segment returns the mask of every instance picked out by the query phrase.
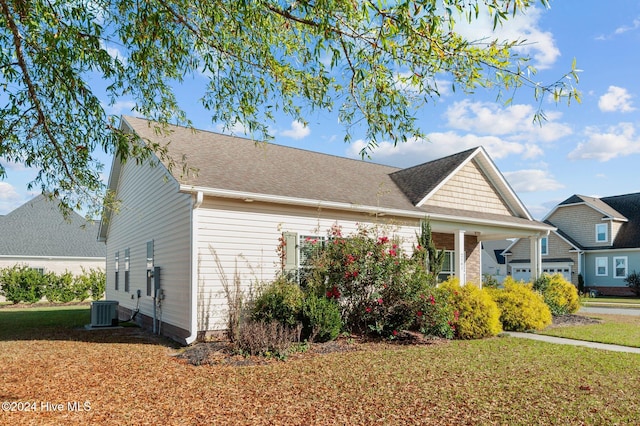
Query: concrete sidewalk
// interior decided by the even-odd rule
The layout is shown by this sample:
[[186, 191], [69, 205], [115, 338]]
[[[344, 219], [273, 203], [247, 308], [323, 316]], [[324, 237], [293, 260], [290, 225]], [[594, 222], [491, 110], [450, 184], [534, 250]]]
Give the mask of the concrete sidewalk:
[[512, 331], [504, 333], [510, 336], [519, 338], [523, 338], [557, 344], [561, 344], [578, 346], [582, 346], [590, 348], [612, 351], [634, 353], [640, 354], [640, 348], [630, 347], [618, 345], [598, 343], [551, 336], [542, 335], [533, 333], [513, 332]]

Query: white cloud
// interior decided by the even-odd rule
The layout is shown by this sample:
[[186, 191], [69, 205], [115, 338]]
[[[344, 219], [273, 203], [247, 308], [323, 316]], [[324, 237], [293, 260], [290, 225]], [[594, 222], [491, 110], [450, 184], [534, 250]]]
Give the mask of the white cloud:
[[118, 101], [111, 105], [105, 107], [108, 113], [113, 115], [130, 114], [134, 114], [133, 110], [136, 106], [136, 103], [133, 101], [127, 100], [129, 101]]
[[16, 208], [22, 204], [22, 196], [17, 192], [13, 186], [6, 182], [0, 182], [0, 214], [6, 214], [12, 211]]
[[531, 105], [519, 104], [511, 105], [504, 108], [495, 103], [483, 102], [473, 102], [466, 99], [455, 103], [445, 111], [448, 126], [461, 130], [494, 135], [510, 135], [511, 140], [523, 140], [529, 143], [555, 141], [572, 133], [571, 127], [556, 121], [562, 117], [560, 112], [550, 112], [546, 114], [547, 120], [540, 126], [532, 121], [536, 111]]
[[109, 55], [110, 56], [115, 60], [119, 61], [122, 65], [126, 65], [127, 63], [127, 59], [118, 48], [114, 47], [107, 46], [104, 42], [105, 41], [100, 41], [100, 44], [101, 48], [106, 50]]
[[296, 120], [291, 123], [291, 128], [280, 132], [281, 135], [292, 138], [296, 140], [302, 139], [308, 136], [311, 132], [310, 128], [305, 124], [301, 122]]
[[636, 134], [634, 125], [631, 123], [621, 123], [611, 127], [602, 133], [596, 127], [590, 127], [585, 130], [587, 140], [578, 144], [578, 145], [573, 151], [569, 153], [568, 158], [573, 160], [588, 159], [594, 159], [603, 162], [608, 161], [614, 158], [640, 153], [640, 137]]
[[10, 161], [9, 161], [3, 158], [0, 158], [0, 165], [6, 169], [8, 170], [17, 171], [23, 171], [29, 169], [22, 163]]
[[601, 96], [598, 102], [598, 105], [601, 111], [606, 112], [631, 112], [637, 109], [632, 106], [631, 98], [632, 97], [625, 88], [614, 86], [609, 86], [607, 93]]
[[532, 58], [534, 67], [540, 70], [550, 68], [556, 61], [560, 55], [560, 51], [556, 45], [553, 34], [547, 31], [542, 31], [539, 27], [539, 20], [542, 13], [541, 9], [533, 7], [523, 12], [517, 13], [515, 17], [511, 17], [500, 26], [493, 30], [493, 22], [487, 12], [482, 12], [478, 20], [469, 24], [465, 22], [463, 17], [454, 29], [469, 40], [485, 41], [496, 40], [503, 41], [507, 40], [511, 41], [518, 40], [525, 42], [520, 46], [515, 48], [516, 52], [522, 55], [527, 55]]
[[503, 172], [503, 174], [512, 187], [517, 192], [530, 192], [551, 191], [563, 188], [565, 186], [557, 181], [550, 175], [548, 171], [537, 169], [526, 169], [522, 170], [509, 172]]
[[[399, 143], [395, 146], [390, 142], [381, 142], [371, 155], [372, 159], [377, 162], [402, 167], [407, 167], [426, 162], [479, 146], [483, 146], [493, 159], [503, 158], [511, 154], [521, 154], [524, 148], [521, 144], [509, 142], [494, 136], [479, 136], [471, 134], [461, 135], [451, 131], [444, 133], [432, 133], [427, 135], [428, 140], [412, 138], [403, 143]], [[346, 154], [352, 157], [359, 158], [359, 152], [366, 147], [367, 143], [363, 140], [357, 140], [350, 144]]]
[[639, 27], [640, 29], [640, 19], [637, 18], [633, 20], [631, 25], [627, 25], [616, 28], [616, 29], [613, 34], [621, 34], [638, 29]]

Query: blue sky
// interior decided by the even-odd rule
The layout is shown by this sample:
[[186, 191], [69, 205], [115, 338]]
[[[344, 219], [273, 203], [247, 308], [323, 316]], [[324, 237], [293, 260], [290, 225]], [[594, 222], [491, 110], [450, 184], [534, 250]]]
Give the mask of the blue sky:
[[[635, 172], [640, 163], [640, 2], [624, 0], [608, 3], [597, 1], [552, 1], [550, 10], [537, 7], [507, 22], [499, 31], [499, 38], [527, 39], [525, 50], [539, 71], [534, 79], [549, 83], [569, 71], [574, 57], [581, 72], [578, 87], [582, 94], [582, 103], [560, 104], [544, 101], [543, 106], [548, 119], [541, 127], [531, 121], [538, 105], [528, 89], [519, 89], [509, 107], [496, 100], [496, 93], [479, 89], [472, 96], [443, 90], [440, 99], [424, 106], [419, 115], [423, 130], [428, 134], [428, 141], [411, 141], [394, 147], [384, 142], [372, 155], [372, 161], [402, 167], [411, 166], [480, 145], [484, 147], [534, 217], [540, 219], [556, 204], [574, 194], [604, 196], [640, 192], [640, 179]], [[333, 113], [317, 112], [308, 117], [308, 127], [282, 116], [272, 127], [276, 143], [337, 155], [356, 158], [365, 141], [355, 138], [351, 145], [343, 142], [344, 130]], [[0, 183], [0, 214], [5, 214], [33, 197], [35, 193], [27, 191], [27, 184], [36, 173], [18, 164], [6, 164], [8, 177]], [[196, 128], [221, 131], [221, 125], [211, 122], [206, 111], [199, 107], [193, 88], [204, 83], [204, 76], [195, 76], [180, 91], [180, 99]], [[114, 114], [131, 114], [131, 99], [121, 99], [107, 111]], [[477, 38], [491, 32], [488, 20], [464, 29]], [[111, 159], [102, 154], [108, 174]], [[441, 87], [446, 87], [446, 76], [442, 76]]]

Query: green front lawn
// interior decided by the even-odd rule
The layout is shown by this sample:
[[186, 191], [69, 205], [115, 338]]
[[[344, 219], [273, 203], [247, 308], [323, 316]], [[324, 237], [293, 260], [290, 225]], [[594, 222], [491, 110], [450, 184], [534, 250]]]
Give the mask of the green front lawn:
[[[5, 330], [0, 341], [0, 393], [5, 401], [36, 401], [38, 410], [27, 412], [0, 412], [0, 424], [56, 424], [63, 423], [92, 424], [298, 424], [331, 425], [335, 424], [520, 425], [545, 424], [564, 425], [637, 424], [640, 420], [640, 382], [637, 378], [640, 367], [640, 355], [544, 343], [507, 337], [467, 341], [454, 341], [425, 346], [359, 345], [360, 351], [292, 357], [285, 362], [274, 361], [265, 365], [242, 367], [219, 365], [193, 367], [171, 356], [176, 350], [167, 343], [131, 327], [114, 330], [86, 331], [79, 328], [89, 321], [88, 308], [63, 307], [58, 309], [0, 309], [0, 330]], [[81, 412], [54, 412], [41, 409], [41, 402], [66, 403], [71, 401], [89, 402], [90, 410]], [[10, 324], [14, 331], [6, 332], [5, 324]]]
[[640, 316], [601, 314], [587, 315], [593, 318], [601, 319], [603, 322], [599, 324], [558, 327], [550, 327], [540, 332], [540, 334], [604, 343], [635, 347], [640, 347]]

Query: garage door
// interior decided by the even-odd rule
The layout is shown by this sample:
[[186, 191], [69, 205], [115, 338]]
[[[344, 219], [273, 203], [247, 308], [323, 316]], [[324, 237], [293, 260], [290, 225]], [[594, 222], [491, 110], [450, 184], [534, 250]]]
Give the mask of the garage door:
[[[514, 280], [518, 281], [522, 280], [526, 282], [530, 281], [531, 277], [531, 269], [528, 267], [519, 267], [517, 268], [512, 268], [512, 275]], [[571, 282], [571, 268], [568, 266], [564, 266], [560, 267], [547, 267], [543, 268], [543, 273], [554, 274], [561, 273], [567, 281]]]

